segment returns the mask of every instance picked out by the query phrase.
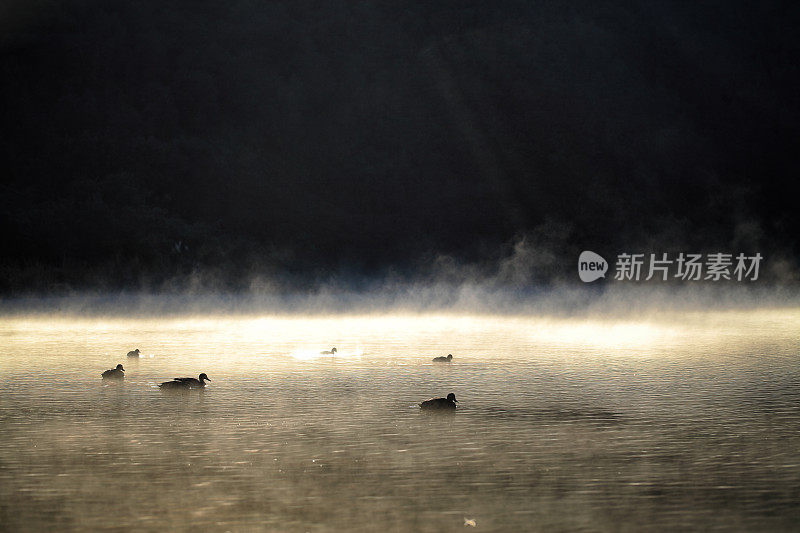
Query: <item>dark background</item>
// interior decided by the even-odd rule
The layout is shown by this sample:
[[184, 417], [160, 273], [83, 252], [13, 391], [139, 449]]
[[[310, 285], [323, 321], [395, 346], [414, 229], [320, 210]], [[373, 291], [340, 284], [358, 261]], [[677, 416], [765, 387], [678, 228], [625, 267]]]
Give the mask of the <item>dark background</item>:
[[451, 265], [467, 265], [475, 275], [493, 275], [511, 260], [528, 261], [531, 284], [577, 279], [575, 265], [579, 251], [589, 248], [611, 257], [622, 252], [760, 252], [766, 257], [765, 280], [794, 280], [800, 223], [794, 186], [799, 174], [798, 9], [792, 2], [719, 2], [363, 1], [14, 1], [0, 7], [1, 205], [2, 245], [0, 292], [6, 294], [91, 289], [179, 290], [188, 286], [246, 290], [254, 277], [302, 288], [332, 280], [357, 286], [373, 279], [414, 280]]

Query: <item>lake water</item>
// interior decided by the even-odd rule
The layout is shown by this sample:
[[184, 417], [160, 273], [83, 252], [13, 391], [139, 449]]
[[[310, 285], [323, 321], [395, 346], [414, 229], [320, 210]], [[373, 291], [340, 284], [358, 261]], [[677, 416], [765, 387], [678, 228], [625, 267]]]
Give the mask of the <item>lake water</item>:
[[[796, 530], [800, 525], [800, 310], [673, 314], [625, 321], [572, 318], [419, 315], [123, 318], [9, 317], [0, 319], [0, 529], [15, 531], [126, 529], [146, 530], [411, 531], [539, 531]], [[205, 391], [174, 395], [161, 392], [156, 384], [176, 376], [195, 376], [203, 371], [212, 379]], [[422, 414], [417, 402], [454, 392], [461, 403], [453, 416]], [[99, 373], [121, 362], [127, 371], [124, 383], [103, 383]], [[433, 364], [431, 357], [453, 353], [452, 364]], [[144, 356], [137, 361], [124, 356], [137, 346]], [[340, 350], [335, 357], [318, 355], [334, 345]]]

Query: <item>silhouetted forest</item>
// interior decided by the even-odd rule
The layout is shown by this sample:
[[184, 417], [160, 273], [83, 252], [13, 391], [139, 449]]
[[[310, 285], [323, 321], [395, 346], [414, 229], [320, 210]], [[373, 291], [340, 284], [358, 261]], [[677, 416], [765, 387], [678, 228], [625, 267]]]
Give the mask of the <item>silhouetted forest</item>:
[[230, 289], [246, 288], [254, 275], [303, 286], [324, 279], [360, 280], [389, 275], [404, 279], [426, 274], [443, 256], [464, 264], [491, 265], [509, 255], [520, 240], [552, 258], [542, 283], [573, 277], [578, 252], [743, 251], [791, 262], [798, 258], [799, 213], [793, 192], [799, 175], [798, 6], [783, 2], [555, 2], [511, 0], [314, 2], [310, 1], [9, 1], [0, 10], [0, 101], [4, 123], [0, 139], [3, 164], [1, 293], [72, 289], [160, 289], [186, 286], [192, 279]]

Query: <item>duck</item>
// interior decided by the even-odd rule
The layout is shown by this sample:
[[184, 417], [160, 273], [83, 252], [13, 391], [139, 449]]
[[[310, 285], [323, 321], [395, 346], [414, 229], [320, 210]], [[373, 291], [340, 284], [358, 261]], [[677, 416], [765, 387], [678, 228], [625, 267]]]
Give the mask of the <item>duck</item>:
[[102, 379], [117, 380], [123, 380], [125, 376], [124, 375], [124, 369], [122, 364], [117, 364], [115, 369], [109, 369], [101, 373]]
[[455, 410], [457, 401], [454, 393], [449, 393], [446, 398], [435, 398], [427, 400], [419, 404], [420, 408], [424, 410]]
[[322, 351], [319, 353], [322, 355], [335, 355], [337, 351], [338, 351], [336, 347], [334, 347], [330, 350]]
[[446, 357], [442, 356], [433, 358], [433, 362], [442, 362], [447, 363], [451, 362], [453, 358], [452, 354], [448, 354]]
[[136, 358], [140, 357], [140, 351], [138, 348], [136, 349], [127, 353], [127, 357], [132, 358]]
[[160, 388], [165, 389], [194, 389], [198, 388], [201, 389], [205, 387], [205, 381], [211, 381], [205, 373], [201, 373], [198, 378], [185, 377], [179, 378], [175, 378], [171, 381], [164, 382], [159, 385]]

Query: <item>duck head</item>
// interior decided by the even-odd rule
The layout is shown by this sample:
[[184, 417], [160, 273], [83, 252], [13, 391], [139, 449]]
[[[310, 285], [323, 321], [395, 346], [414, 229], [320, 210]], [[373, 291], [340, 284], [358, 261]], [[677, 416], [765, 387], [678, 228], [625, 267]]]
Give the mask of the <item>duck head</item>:
[[338, 351], [336, 347], [334, 347], [331, 349], [331, 353], [334, 354]]
[[116, 364], [116, 370], [123, 371], [124, 373], [124, 369], [122, 364], [118, 364], [117, 366]]
[[447, 357], [448, 360], [452, 360], [453, 356], [452, 354], [448, 354]]
[[456, 400], [456, 397], [454, 393], [449, 393], [446, 398], [449, 401], [456, 403], [458, 403], [458, 400]]
[[206, 381], [211, 381], [205, 373], [201, 373], [199, 376], [199, 381], [202, 382]]

